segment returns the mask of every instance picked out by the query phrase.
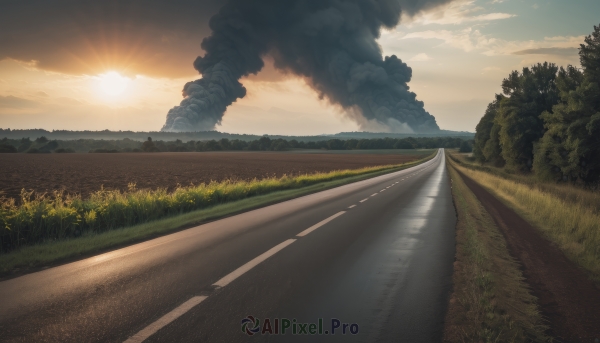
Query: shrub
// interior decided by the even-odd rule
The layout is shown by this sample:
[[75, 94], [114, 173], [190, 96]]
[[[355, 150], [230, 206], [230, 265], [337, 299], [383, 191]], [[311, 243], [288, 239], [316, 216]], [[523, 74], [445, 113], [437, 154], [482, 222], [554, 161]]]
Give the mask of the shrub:
[[468, 143], [470, 142], [464, 141], [463, 141], [460, 146], [459, 152], [464, 153], [469, 153], [473, 151], [472, 145]]
[[0, 153], [17, 153], [17, 147], [16, 149], [13, 145], [7, 144], [0, 144]]

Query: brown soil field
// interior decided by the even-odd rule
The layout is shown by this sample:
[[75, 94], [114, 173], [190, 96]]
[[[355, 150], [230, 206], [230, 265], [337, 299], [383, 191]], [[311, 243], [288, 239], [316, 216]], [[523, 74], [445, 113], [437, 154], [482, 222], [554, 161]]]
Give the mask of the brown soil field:
[[273, 152], [214, 152], [192, 153], [156, 153], [152, 154], [136, 153], [101, 154], [0, 154], [0, 196], [18, 198], [22, 189], [32, 190], [38, 193], [49, 193], [55, 190], [63, 190], [71, 194], [79, 194], [86, 196], [100, 188], [126, 190], [129, 183], [135, 183], [138, 188], [166, 188], [171, 190], [179, 185], [184, 186], [226, 180], [247, 180], [275, 176], [309, 174], [344, 169], [354, 169], [371, 166], [397, 164], [415, 160], [428, 155], [430, 151], [406, 151], [362, 153], [335, 153], [328, 151], [323, 153]]
[[600, 289], [589, 279], [584, 271], [569, 260], [556, 245], [545, 239], [537, 230], [514, 211], [492, 195], [475, 181], [458, 171], [465, 183], [476, 196], [501, 230], [506, 239], [511, 255], [519, 260], [523, 268], [523, 273], [526, 280], [531, 287], [534, 295], [538, 298], [542, 314], [549, 321], [551, 334], [559, 342], [597, 342], [600, 337], [600, 315], [598, 311], [600, 307]]

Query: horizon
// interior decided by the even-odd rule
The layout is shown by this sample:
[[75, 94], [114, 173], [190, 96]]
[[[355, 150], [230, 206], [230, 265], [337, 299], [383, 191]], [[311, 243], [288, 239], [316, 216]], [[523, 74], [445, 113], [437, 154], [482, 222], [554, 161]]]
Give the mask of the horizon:
[[[11, 4], [13, 16], [4, 18], [0, 38], [4, 48], [0, 57], [0, 126], [16, 129], [43, 127], [47, 130], [87, 130], [158, 131], [164, 123], [167, 112], [181, 101], [181, 89], [186, 82], [200, 77], [192, 66], [193, 59], [204, 54], [199, 43], [211, 33], [206, 23], [220, 6], [220, 1], [211, 0], [197, 22], [189, 23], [187, 17], [182, 17], [183, 24], [172, 26], [167, 16], [182, 14], [168, 8], [165, 17], [150, 26], [151, 33], [161, 33], [159, 43], [150, 35], [135, 29], [126, 30], [128, 25], [144, 23], [149, 19], [141, 16], [115, 26], [91, 14], [90, 20], [102, 29], [99, 34], [86, 26], [80, 13], [66, 21], [64, 26], [31, 36], [23, 29], [22, 37], [15, 31], [27, 23], [39, 28], [62, 18], [78, 8], [57, 7], [39, 23], [32, 23], [44, 14], [34, 10], [29, 17], [18, 4]], [[384, 55], [395, 54], [412, 69], [412, 79], [408, 85], [443, 130], [472, 132], [495, 93], [501, 93], [501, 81], [512, 71], [543, 61], [553, 62], [560, 66], [579, 65], [577, 50], [596, 22], [593, 13], [600, 11], [600, 3], [584, 0], [573, 6], [556, 1], [536, 2], [456, 0], [442, 1], [413, 13], [403, 13], [399, 26], [383, 31], [377, 41]], [[240, 134], [304, 136], [357, 131], [377, 132], [360, 128], [351, 113], [320, 98], [305, 80], [289, 73], [285, 74], [273, 67], [273, 59], [266, 55], [263, 71], [240, 80], [249, 93], [229, 107], [216, 131]], [[72, 42], [61, 39], [66, 26], [78, 28]], [[43, 38], [54, 38], [57, 46], [42, 43]]]

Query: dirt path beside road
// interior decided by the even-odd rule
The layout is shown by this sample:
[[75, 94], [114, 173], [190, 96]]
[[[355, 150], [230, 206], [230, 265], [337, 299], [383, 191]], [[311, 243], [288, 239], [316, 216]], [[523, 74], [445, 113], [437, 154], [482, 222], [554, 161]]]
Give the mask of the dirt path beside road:
[[567, 259], [560, 249], [543, 237], [537, 230], [514, 211], [496, 198], [473, 180], [462, 173], [458, 171], [466, 184], [493, 218], [505, 237], [512, 256], [518, 259], [522, 265], [524, 276], [538, 299], [542, 313], [549, 322], [551, 329], [550, 334], [561, 342], [597, 342], [600, 337], [600, 290], [587, 276], [584, 271]]

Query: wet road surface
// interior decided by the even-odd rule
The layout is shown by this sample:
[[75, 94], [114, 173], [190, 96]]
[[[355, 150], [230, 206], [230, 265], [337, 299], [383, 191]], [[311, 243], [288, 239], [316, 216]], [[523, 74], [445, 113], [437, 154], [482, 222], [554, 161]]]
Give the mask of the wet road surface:
[[[349, 342], [432, 342], [441, 340], [444, 318], [451, 281], [455, 242], [454, 238], [455, 216], [443, 154], [441, 150], [434, 159], [415, 167], [299, 198], [227, 218], [80, 261], [0, 282], [0, 341], [131, 342], [340, 341]], [[242, 331], [242, 319], [252, 316], [246, 324], [247, 334]]]

